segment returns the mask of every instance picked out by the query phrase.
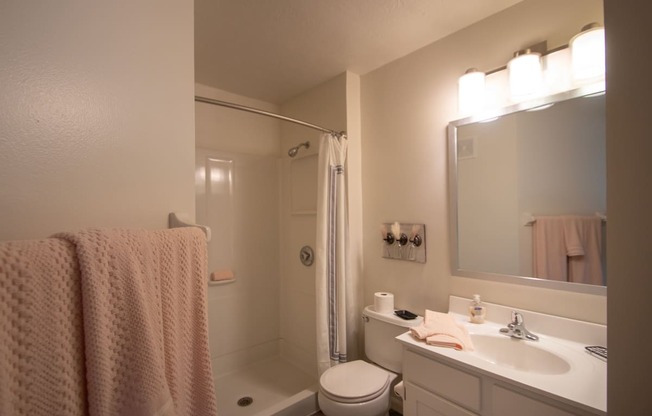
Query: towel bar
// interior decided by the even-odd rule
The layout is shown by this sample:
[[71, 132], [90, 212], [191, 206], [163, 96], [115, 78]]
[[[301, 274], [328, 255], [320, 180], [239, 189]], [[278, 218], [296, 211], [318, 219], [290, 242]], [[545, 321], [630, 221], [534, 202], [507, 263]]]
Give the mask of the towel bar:
[[210, 242], [211, 238], [211, 231], [210, 227], [196, 224], [180, 219], [183, 215], [175, 213], [170, 213], [168, 219], [168, 224], [169, 228], [190, 227], [196, 227], [201, 229], [205, 233], [207, 242]]
[[[532, 226], [536, 221], [536, 219], [534, 215], [526, 212], [527, 213], [523, 213], [521, 217], [521, 221], [523, 226]], [[606, 214], [599, 212], [595, 212], [595, 216], [599, 217], [602, 221], [603, 223], [607, 223], [607, 218]]]

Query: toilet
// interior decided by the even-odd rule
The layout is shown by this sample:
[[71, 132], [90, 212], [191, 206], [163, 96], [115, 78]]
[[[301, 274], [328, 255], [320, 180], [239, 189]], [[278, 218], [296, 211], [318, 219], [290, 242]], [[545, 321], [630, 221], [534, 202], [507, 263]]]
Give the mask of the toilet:
[[363, 312], [365, 347], [365, 355], [374, 363], [358, 360], [337, 365], [328, 369], [321, 375], [318, 397], [319, 406], [323, 414], [327, 416], [383, 416], [388, 413], [393, 382], [402, 371], [402, 346], [394, 338], [408, 330], [408, 328], [422, 323], [422, 316], [412, 320], [405, 320], [393, 314], [377, 313], [372, 305], [365, 307]]

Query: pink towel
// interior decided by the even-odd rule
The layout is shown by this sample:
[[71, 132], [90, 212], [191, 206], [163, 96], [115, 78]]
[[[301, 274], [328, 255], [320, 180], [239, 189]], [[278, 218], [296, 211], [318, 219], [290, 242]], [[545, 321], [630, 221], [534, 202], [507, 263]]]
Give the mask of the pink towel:
[[[532, 232], [533, 242], [533, 267], [534, 277], [543, 278], [553, 280], [567, 281], [567, 259], [568, 253], [564, 233], [564, 217], [543, 216], [539, 216], [534, 223]], [[578, 249], [574, 246], [573, 250]]]
[[596, 216], [583, 217], [579, 216], [539, 216], [533, 226], [533, 265], [534, 277], [556, 280], [598, 284], [602, 284], [603, 276], [601, 262], [601, 219]]
[[421, 340], [425, 339], [427, 344], [437, 346], [452, 348], [459, 350], [473, 351], [473, 344], [466, 328], [463, 324], [457, 323], [451, 315], [428, 310], [426, 310], [424, 321], [421, 325], [410, 328], [410, 333], [416, 338]]
[[582, 246], [581, 253], [578, 249], [577, 255], [569, 255], [568, 262], [568, 279], [570, 282], [600, 285], [604, 285], [602, 263], [602, 220], [596, 216], [590, 217], [579, 217], [569, 218], [566, 222], [566, 232], [573, 236], [571, 241], [575, 241], [575, 246]]
[[89, 230], [74, 234], [61, 234], [57, 236], [73, 243], [76, 247], [82, 279], [81, 283], [87, 374], [88, 401], [90, 413], [96, 415], [213, 415], [217, 414], [208, 344], [206, 292], [206, 236], [198, 229], [189, 227], [159, 231], [133, 230]]
[[74, 416], [87, 414], [81, 292], [79, 270], [73, 245], [57, 238], [44, 240], [20, 241], [0, 243], [0, 415], [24, 415], [37, 416], [44, 415]]

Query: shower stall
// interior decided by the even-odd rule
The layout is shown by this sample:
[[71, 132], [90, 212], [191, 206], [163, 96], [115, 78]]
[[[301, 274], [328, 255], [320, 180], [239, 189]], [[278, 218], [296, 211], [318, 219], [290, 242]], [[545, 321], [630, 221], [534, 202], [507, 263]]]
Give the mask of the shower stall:
[[[198, 101], [196, 105], [196, 222], [212, 227], [212, 237], [209, 247], [209, 273], [219, 280], [209, 280], [209, 337], [219, 415], [309, 415], [316, 412], [317, 372], [315, 321], [315, 265], [304, 265], [300, 260], [300, 250], [305, 246], [315, 247], [317, 189], [317, 155], [319, 132], [300, 126], [282, 126], [280, 121]], [[274, 106], [240, 97], [240, 101], [275, 112]], [[198, 94], [220, 96], [220, 91], [197, 84]]]

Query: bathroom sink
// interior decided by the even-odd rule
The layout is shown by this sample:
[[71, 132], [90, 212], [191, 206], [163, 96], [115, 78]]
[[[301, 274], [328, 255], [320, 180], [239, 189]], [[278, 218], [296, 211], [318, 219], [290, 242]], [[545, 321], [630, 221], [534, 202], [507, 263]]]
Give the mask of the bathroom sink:
[[545, 374], [550, 375], [567, 373], [570, 369], [570, 364], [562, 357], [541, 347], [537, 346], [537, 342], [521, 340], [501, 335], [470, 334], [475, 348], [474, 354], [480, 358], [500, 366], [531, 373]]

